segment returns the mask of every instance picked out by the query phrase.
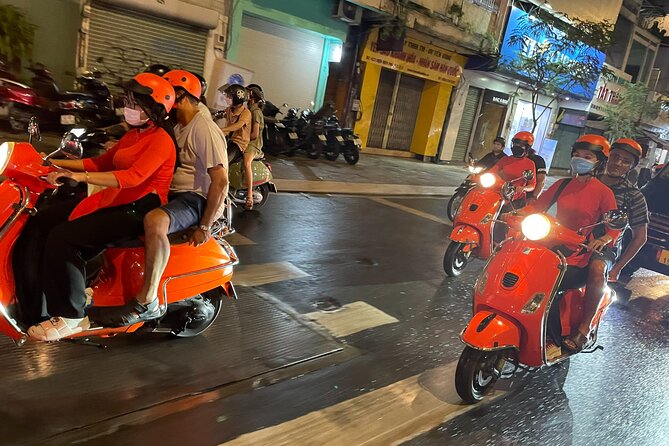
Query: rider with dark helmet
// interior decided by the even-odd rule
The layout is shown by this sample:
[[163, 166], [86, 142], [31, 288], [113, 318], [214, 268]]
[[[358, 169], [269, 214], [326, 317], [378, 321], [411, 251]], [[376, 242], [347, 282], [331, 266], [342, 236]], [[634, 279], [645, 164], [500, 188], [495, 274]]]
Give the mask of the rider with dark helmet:
[[247, 148], [250, 140], [251, 122], [252, 116], [245, 104], [247, 97], [246, 89], [241, 85], [237, 84], [227, 85], [224, 92], [228, 106], [225, 114], [226, 126], [221, 129], [228, 138], [228, 155], [230, 164], [240, 157]]
[[528, 152], [534, 141], [534, 137], [532, 133], [526, 131], [522, 131], [513, 136], [511, 146], [512, 156], [502, 157], [488, 172], [494, 173], [500, 177], [504, 181], [510, 181], [522, 177], [524, 172], [528, 170], [532, 172], [532, 178], [526, 182], [525, 186], [518, 186], [514, 200], [524, 200], [526, 192], [534, 190], [536, 183], [536, 172], [535, 165], [531, 160], [527, 158]]
[[146, 68], [144, 72], [146, 73], [150, 73], [163, 77], [166, 73], [170, 71], [169, 67], [163, 64], [152, 64]]

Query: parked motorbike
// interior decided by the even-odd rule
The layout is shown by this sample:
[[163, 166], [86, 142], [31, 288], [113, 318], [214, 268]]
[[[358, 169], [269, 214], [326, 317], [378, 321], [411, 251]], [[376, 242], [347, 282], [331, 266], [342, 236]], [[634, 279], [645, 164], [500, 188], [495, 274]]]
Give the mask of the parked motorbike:
[[467, 177], [456, 189], [454, 193], [449, 200], [447, 204], [447, 216], [450, 221], [454, 221], [454, 218], [461, 205], [462, 201], [469, 191], [475, 188], [478, 183], [477, 180], [477, 176], [483, 169], [483, 168], [475, 166], [474, 162], [470, 162], [468, 169], [470, 174]]
[[328, 132], [328, 144], [333, 144], [338, 143], [338, 148], [347, 163], [352, 165], [356, 164], [359, 160], [361, 145], [361, 139], [349, 128], [340, 128], [339, 121], [335, 114], [333, 114], [326, 120], [326, 128], [331, 128], [336, 129], [332, 133]]
[[[143, 331], [170, 333], [175, 336], [188, 337], [199, 335], [213, 323], [221, 309], [223, 296], [237, 298], [232, 282], [233, 268], [238, 262], [234, 249], [217, 234], [198, 248], [189, 244], [187, 230], [170, 236], [172, 245], [170, 258], [161, 282], [159, 298], [161, 316], [153, 321], [113, 328], [100, 325], [91, 317], [91, 328], [70, 338], [87, 338], [93, 336], [105, 336]], [[5, 271], [11, 271], [13, 246], [28, 220], [60, 190], [45, 181], [46, 175], [55, 169], [49, 162], [41, 157], [30, 143], [5, 142], [0, 145], [0, 172], [6, 178], [0, 185], [0, 263]], [[123, 305], [136, 296], [144, 280], [144, 243], [139, 239], [130, 243], [107, 249], [102, 253], [101, 268], [89, 284], [93, 291], [92, 308]], [[21, 345], [27, 340], [27, 327], [22, 321], [14, 291], [15, 287], [10, 273], [0, 284], [0, 331]], [[48, 158], [64, 155], [71, 158], [81, 157], [82, 145], [68, 132], [57, 151]], [[38, 129], [32, 128], [31, 138]]]
[[8, 121], [13, 132], [19, 132], [24, 131], [31, 117], [35, 114], [39, 112], [38, 96], [32, 88], [28, 86], [7, 78], [0, 78], [0, 119]]
[[[524, 217], [515, 214], [505, 219], [515, 237], [504, 242], [485, 267], [474, 286], [474, 315], [461, 334], [461, 339], [465, 346], [456, 368], [455, 383], [457, 393], [467, 403], [475, 403], [482, 400], [498, 379], [510, 377], [519, 369], [532, 371], [561, 362], [573, 355], [565, 351], [558, 357], [552, 358], [547, 355], [546, 329], [552, 306], [559, 305], [562, 335], [568, 335], [581, 319], [584, 290], [576, 289], [557, 292], [567, 267], [567, 261], [560, 248], [564, 246], [580, 249], [585, 247], [586, 238], [582, 233], [585, 227], [576, 232], [561, 225], [549, 214], [534, 214]], [[606, 311], [616, 296], [606, 287], [591, 328], [590, 341], [581, 352], [588, 353], [596, 350], [598, 328]], [[623, 229], [627, 223], [627, 215], [618, 209], [606, 213], [601, 221], [610, 229]]]
[[479, 184], [466, 194], [455, 216], [453, 228], [450, 237], [450, 242], [446, 250], [443, 261], [443, 268], [447, 275], [452, 277], [460, 275], [468, 263], [472, 256], [482, 259], [488, 259], [494, 250], [494, 232], [495, 224], [505, 204], [519, 198], [516, 191], [517, 186], [524, 185], [533, 178], [534, 173], [530, 170], [523, 172], [523, 176], [507, 182], [502, 182], [499, 177], [491, 173], [484, 173], [479, 178]]
[[[272, 155], [288, 154], [293, 155], [299, 139], [296, 126], [297, 118], [297, 109], [289, 109], [286, 115], [283, 119], [278, 119], [277, 116], [283, 114], [280, 109], [270, 102], [267, 102], [263, 108], [263, 112], [265, 119], [265, 126], [263, 132], [264, 143], [263, 150]], [[283, 107], [287, 107], [286, 103]]]
[[[253, 192], [254, 209], [259, 208], [267, 202], [270, 192], [277, 193], [277, 189], [275, 185], [272, 181], [273, 178], [270, 164], [264, 160], [254, 160], [252, 163], [253, 185], [252, 194]], [[229, 198], [233, 204], [242, 206], [246, 203], [247, 191], [245, 182], [243, 160], [241, 159], [232, 163], [229, 168]]]
[[69, 91], [62, 92], [55, 79], [48, 69], [41, 64], [37, 64], [28, 68], [33, 74], [32, 87], [37, 95], [38, 115], [47, 125], [66, 129], [75, 126], [95, 127], [114, 124], [120, 121], [114, 108], [111, 93], [107, 95], [99, 93], [107, 86], [102, 83], [93, 87], [93, 81], [87, 80], [89, 86], [95, 89], [91, 92]]

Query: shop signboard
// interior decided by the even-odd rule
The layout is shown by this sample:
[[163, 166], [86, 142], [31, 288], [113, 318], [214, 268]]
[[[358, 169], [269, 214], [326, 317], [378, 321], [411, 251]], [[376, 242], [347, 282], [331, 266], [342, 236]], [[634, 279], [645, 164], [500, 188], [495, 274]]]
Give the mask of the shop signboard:
[[[516, 75], [522, 78], [526, 73], [514, 71], [512, 67], [513, 62], [517, 60], [521, 51], [525, 51], [526, 55], [534, 48], [545, 43], [547, 39], [544, 35], [536, 40], [526, 37], [526, 45], [516, 44], [511, 46], [510, 38], [516, 30], [526, 19], [527, 13], [516, 7], [513, 6], [509, 19], [500, 53], [501, 57], [501, 62], [498, 69], [499, 71]], [[578, 60], [585, 54], [593, 55], [597, 58], [600, 71], [605, 61], [605, 54], [584, 44], [576, 52], [559, 54], [562, 60]], [[597, 82], [593, 81], [587, 88], [579, 85], [565, 86], [564, 92], [578, 98], [589, 100], [593, 97]]]
[[593, 98], [590, 105], [590, 112], [602, 116], [606, 116], [606, 108], [608, 107], [617, 105], [622, 91], [624, 91], [625, 87], [615, 79], [608, 79], [603, 76], [600, 76]]
[[410, 37], [405, 37], [403, 51], [381, 51], [377, 50], [378, 30], [374, 30], [369, 37], [362, 57], [362, 61], [380, 65], [389, 69], [406, 73], [433, 81], [450, 84], [454, 86], [458, 84], [466, 61], [465, 57]]

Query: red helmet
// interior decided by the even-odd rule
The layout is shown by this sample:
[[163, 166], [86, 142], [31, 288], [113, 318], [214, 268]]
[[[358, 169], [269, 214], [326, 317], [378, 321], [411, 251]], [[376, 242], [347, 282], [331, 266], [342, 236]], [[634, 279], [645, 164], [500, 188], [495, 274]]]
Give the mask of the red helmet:
[[151, 97], [155, 103], [163, 106], [168, 114], [172, 108], [175, 100], [175, 91], [171, 84], [161, 77], [151, 73], [139, 73], [131, 80], [123, 83], [122, 85], [125, 90], [134, 93]]
[[596, 154], [599, 159], [605, 161], [608, 157], [610, 152], [611, 146], [608, 140], [604, 136], [595, 134], [585, 134], [578, 138], [572, 147], [572, 157], [575, 150], [580, 149], [588, 150]]
[[178, 87], [182, 88], [189, 94], [197, 99], [201, 98], [202, 90], [202, 85], [199, 79], [191, 72], [184, 70], [171, 70], [163, 76], [175, 89]]
[[517, 133], [516, 133], [512, 139], [512, 142], [523, 143], [527, 146], [527, 148], [531, 147], [534, 143], [535, 139], [534, 135], [530, 132], [526, 131], [522, 131]]
[[643, 155], [643, 151], [641, 146], [635, 141], [631, 139], [627, 138], [622, 138], [615, 141], [611, 146], [611, 150], [617, 149], [625, 151], [631, 154], [635, 157], [635, 164], [639, 162], [639, 160]]

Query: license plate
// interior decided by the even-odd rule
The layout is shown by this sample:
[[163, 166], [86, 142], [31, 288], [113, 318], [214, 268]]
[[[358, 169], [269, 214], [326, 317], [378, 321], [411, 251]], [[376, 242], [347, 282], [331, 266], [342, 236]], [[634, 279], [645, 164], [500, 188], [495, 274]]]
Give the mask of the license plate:
[[338, 135], [334, 138], [339, 142], [344, 142], [344, 138], [341, 136]]
[[7, 106], [0, 106], [0, 116], [5, 117], [9, 115], [9, 107]]
[[355, 144], [361, 146], [362, 144], [362, 143], [361, 139], [357, 138], [355, 140]]
[[74, 115], [61, 115], [60, 118], [60, 124], [63, 125], [73, 125], [76, 123]]
[[293, 140], [299, 139], [298, 138], [298, 137], [297, 133], [293, 132], [289, 132], [291, 133], [288, 133], [289, 138]]
[[323, 142], [326, 142], [327, 141], [327, 137], [324, 135], [318, 135], [318, 139]]
[[663, 264], [665, 265], [669, 265], [669, 251], [667, 250], [661, 250], [658, 254], [658, 261]]

